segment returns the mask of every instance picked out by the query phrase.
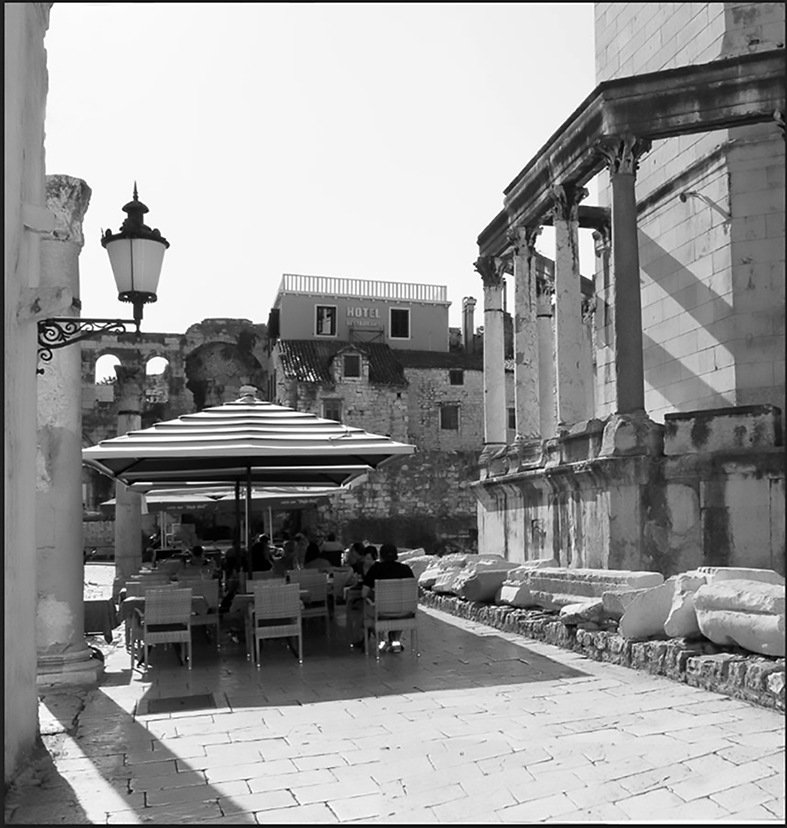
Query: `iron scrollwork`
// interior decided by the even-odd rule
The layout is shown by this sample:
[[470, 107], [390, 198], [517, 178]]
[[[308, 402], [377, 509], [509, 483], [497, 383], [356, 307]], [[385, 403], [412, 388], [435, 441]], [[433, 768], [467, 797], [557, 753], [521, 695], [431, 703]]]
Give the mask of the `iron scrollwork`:
[[[79, 341], [88, 339], [108, 333], [127, 333], [127, 325], [135, 325], [134, 320], [114, 320], [64, 317], [66, 318], [50, 318], [38, 321], [38, 358], [43, 362], [51, 362], [54, 350], [59, 349]], [[41, 367], [37, 369], [37, 374], [43, 374], [45, 370]]]

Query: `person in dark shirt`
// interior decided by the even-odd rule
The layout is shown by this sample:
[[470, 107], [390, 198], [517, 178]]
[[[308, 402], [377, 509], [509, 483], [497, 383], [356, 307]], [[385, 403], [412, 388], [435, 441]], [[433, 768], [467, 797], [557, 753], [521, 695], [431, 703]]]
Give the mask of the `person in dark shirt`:
[[[362, 593], [364, 598], [368, 597], [374, 600], [374, 588], [376, 580], [392, 579], [413, 578], [414, 575], [410, 567], [397, 560], [398, 554], [396, 547], [392, 544], [385, 543], [381, 546], [379, 552], [379, 561], [373, 564], [364, 576]], [[387, 642], [383, 642], [379, 645], [381, 650], [398, 653], [403, 651], [403, 646], [400, 641], [401, 631], [389, 631]]]
[[252, 562], [252, 570], [255, 572], [272, 570], [272, 565], [271, 556], [272, 552], [270, 546], [268, 534], [260, 534], [251, 548]]

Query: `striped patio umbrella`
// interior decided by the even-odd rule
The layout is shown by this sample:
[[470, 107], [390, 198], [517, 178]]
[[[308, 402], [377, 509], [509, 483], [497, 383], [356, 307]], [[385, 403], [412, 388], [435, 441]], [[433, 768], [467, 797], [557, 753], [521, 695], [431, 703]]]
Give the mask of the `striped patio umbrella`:
[[[207, 485], [234, 484], [237, 498], [242, 485], [250, 496], [253, 486], [306, 486], [339, 487], [344, 486], [395, 459], [415, 453], [415, 446], [287, 407], [260, 400], [252, 386], [243, 386], [237, 400], [112, 438], [82, 450], [83, 464], [140, 491], [165, 485], [173, 488], [196, 483]], [[246, 496], [247, 519], [252, 497]]]

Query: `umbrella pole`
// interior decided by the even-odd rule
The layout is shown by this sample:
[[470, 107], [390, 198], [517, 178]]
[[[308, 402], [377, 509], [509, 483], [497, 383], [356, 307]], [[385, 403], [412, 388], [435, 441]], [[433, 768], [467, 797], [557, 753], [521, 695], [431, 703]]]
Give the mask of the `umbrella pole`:
[[251, 540], [251, 515], [252, 493], [251, 470], [247, 466], [246, 485], [246, 499], [245, 508], [246, 530], [246, 543], [248, 570], [250, 573], [252, 570]]
[[235, 536], [234, 540], [239, 550], [241, 545], [241, 528], [240, 505], [240, 481], [236, 481], [235, 488]]

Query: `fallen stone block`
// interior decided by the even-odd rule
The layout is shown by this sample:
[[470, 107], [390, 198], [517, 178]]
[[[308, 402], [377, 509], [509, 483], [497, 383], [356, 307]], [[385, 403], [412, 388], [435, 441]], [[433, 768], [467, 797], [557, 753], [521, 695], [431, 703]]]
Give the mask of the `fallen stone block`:
[[[484, 562], [501, 562], [505, 563], [505, 559], [498, 555], [481, 555], [461, 553], [454, 553], [438, 558], [431, 557], [431, 561], [418, 577], [419, 586], [429, 589], [433, 587], [439, 576], [446, 571], [459, 571], [469, 563], [477, 565]], [[441, 580], [441, 585], [447, 581]]]
[[433, 564], [435, 560], [434, 556], [422, 554], [423, 555], [413, 556], [406, 559], [400, 557], [399, 560], [409, 566], [413, 572], [415, 578], [419, 579], [421, 575], [427, 568]]
[[504, 605], [508, 605], [517, 608], [526, 608], [538, 606], [527, 584], [519, 582], [511, 582], [505, 581], [498, 590], [495, 596], [495, 603]]
[[622, 617], [628, 607], [635, 598], [652, 587], [642, 589], [624, 590], [612, 590], [602, 593], [602, 602], [606, 617], [618, 620]]
[[707, 582], [707, 575], [695, 571], [691, 571], [675, 576], [673, 580], [675, 585], [671, 607], [664, 625], [664, 632], [671, 637], [696, 637], [700, 631], [694, 606], [694, 595], [697, 589]]
[[752, 652], [775, 657], [785, 656], [785, 586], [759, 581], [729, 579], [700, 586], [694, 594], [694, 606], [700, 630], [704, 636], [719, 645], [735, 645]]
[[722, 567], [702, 566], [694, 570], [697, 574], [705, 576], [707, 584], [713, 583], [725, 580], [749, 580], [780, 585], [785, 585], [785, 578], [774, 570], [761, 568], [729, 567]]
[[469, 601], [494, 602], [497, 594], [507, 576], [508, 571], [517, 565], [506, 561], [482, 561], [475, 564], [469, 564], [461, 570], [453, 583], [455, 594]]
[[660, 585], [644, 590], [631, 601], [625, 611], [619, 623], [619, 634], [626, 639], [644, 639], [665, 634], [664, 626], [672, 606], [675, 584], [673, 580], [668, 580]]
[[596, 599], [565, 605], [560, 609], [559, 618], [565, 625], [576, 625], [590, 623], [598, 624], [604, 619], [604, 608], [602, 599]]

